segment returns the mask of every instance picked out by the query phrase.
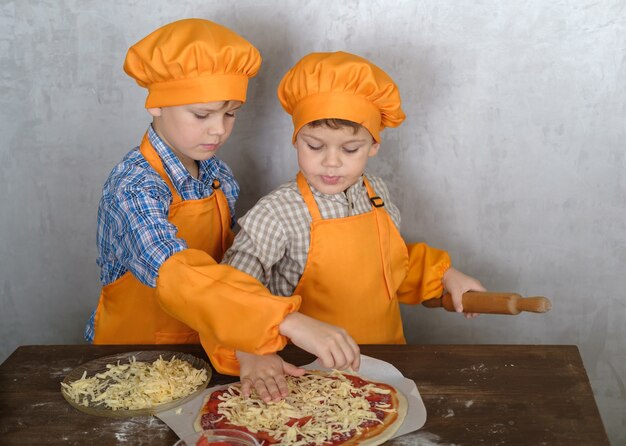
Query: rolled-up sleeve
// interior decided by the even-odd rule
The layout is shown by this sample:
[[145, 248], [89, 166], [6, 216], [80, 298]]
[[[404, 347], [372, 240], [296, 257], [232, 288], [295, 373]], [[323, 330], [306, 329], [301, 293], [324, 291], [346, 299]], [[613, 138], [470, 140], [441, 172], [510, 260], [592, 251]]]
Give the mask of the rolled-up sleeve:
[[440, 297], [443, 292], [442, 278], [446, 271], [450, 268], [451, 264], [450, 258], [447, 252], [429, 246], [424, 243], [407, 244], [409, 259], [408, 274], [398, 290], [398, 298], [399, 302], [407, 304], [418, 304], [429, 299]]

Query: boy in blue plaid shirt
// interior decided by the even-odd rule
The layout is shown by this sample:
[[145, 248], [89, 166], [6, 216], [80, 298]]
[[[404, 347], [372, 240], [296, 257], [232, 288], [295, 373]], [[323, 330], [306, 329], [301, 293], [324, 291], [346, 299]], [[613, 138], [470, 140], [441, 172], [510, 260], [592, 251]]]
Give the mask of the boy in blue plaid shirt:
[[[165, 344], [201, 342], [216, 369], [221, 373], [240, 374], [235, 350], [259, 354], [273, 353], [283, 348], [289, 338], [297, 345], [316, 355], [329, 367], [342, 368], [359, 366], [358, 346], [344, 330], [299, 314], [300, 297], [275, 297], [257, 280], [229, 266], [217, 264], [233, 240], [234, 207], [239, 188], [229, 167], [214, 156], [232, 133], [237, 111], [245, 101], [248, 79], [256, 75], [262, 61], [259, 53], [250, 43], [228, 29], [207, 20], [187, 19], [168, 24], [147, 36], [129, 49], [123, 69], [140, 85], [148, 89], [146, 108], [154, 119], [140, 145], [127, 154], [113, 170], [105, 184], [98, 212], [98, 264], [101, 268], [102, 290], [98, 306], [89, 321], [85, 334], [89, 341], [99, 344]], [[300, 373], [294, 366], [285, 363], [285, 370]]]

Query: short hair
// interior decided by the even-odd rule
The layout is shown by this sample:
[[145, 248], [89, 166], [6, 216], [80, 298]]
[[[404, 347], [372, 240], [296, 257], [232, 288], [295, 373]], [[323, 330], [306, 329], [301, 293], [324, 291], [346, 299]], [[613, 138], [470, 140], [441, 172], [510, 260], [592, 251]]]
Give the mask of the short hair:
[[353, 121], [343, 119], [335, 118], [326, 118], [313, 121], [307, 124], [312, 127], [316, 127], [325, 126], [334, 129], [347, 128], [345, 127], [351, 128], [354, 134], [356, 134], [362, 126], [362, 125]]

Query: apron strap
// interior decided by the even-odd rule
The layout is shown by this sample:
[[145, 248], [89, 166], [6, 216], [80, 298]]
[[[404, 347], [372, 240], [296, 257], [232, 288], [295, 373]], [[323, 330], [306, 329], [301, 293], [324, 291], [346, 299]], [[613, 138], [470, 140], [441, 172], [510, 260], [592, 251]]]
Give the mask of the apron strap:
[[232, 244], [231, 231], [227, 230], [231, 227], [231, 218], [229, 205], [226, 196], [222, 190], [220, 181], [217, 179], [213, 179], [212, 186], [216, 198], [217, 210], [220, 216], [222, 227], [228, 236], [222, 236], [222, 248], [224, 253]]
[[298, 172], [296, 179], [301, 194], [306, 204], [313, 221], [317, 221], [322, 219], [321, 214], [315, 201], [314, 197], [310, 188], [302, 172]]
[[364, 174], [364, 183], [367, 189], [369, 198], [372, 205], [375, 216], [378, 229], [380, 247], [381, 251], [381, 256], [383, 260], [383, 272], [389, 299], [393, 298], [395, 294], [395, 288], [393, 283], [390, 258], [391, 248], [391, 237], [390, 218], [384, 208], [384, 200], [379, 196], [377, 196], [371, 184]]
[[376, 193], [371, 184], [365, 175], [363, 177], [364, 183], [368, 193], [368, 195], [370, 202], [374, 208], [379, 208], [384, 207], [384, 201], [380, 196], [376, 195]]
[[182, 198], [175, 188], [171, 180], [165, 171], [162, 161], [158, 154], [152, 145], [148, 137], [148, 133], [146, 132], [142, 140], [140, 147], [140, 151], [141, 153], [152, 168], [158, 173], [168, 186], [172, 194], [173, 198], [172, 205], [182, 201]]

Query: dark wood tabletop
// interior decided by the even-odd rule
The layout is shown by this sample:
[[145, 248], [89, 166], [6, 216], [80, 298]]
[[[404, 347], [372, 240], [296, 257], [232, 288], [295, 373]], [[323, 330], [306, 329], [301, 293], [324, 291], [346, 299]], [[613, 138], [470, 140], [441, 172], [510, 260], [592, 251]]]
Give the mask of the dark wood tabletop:
[[[416, 383], [427, 410], [427, 420], [422, 429], [387, 442], [395, 445], [609, 445], [608, 441], [577, 346], [462, 345], [369, 345], [360, 347], [363, 354], [389, 362]], [[39, 345], [19, 347], [0, 367], [0, 445], [43, 445], [56, 444], [79, 445], [172, 445], [178, 438], [169, 427], [156, 417], [140, 417], [125, 419], [106, 418], [89, 415], [75, 409], [66, 402], [60, 392], [60, 381], [74, 368], [91, 360], [116, 353], [139, 350], [176, 350], [207, 359], [200, 346], [190, 345], [165, 346], [161, 345], [142, 346]], [[289, 345], [281, 354], [287, 360], [296, 364], [304, 364], [314, 360], [312, 356]], [[214, 373], [210, 386], [232, 382], [237, 378]]]

